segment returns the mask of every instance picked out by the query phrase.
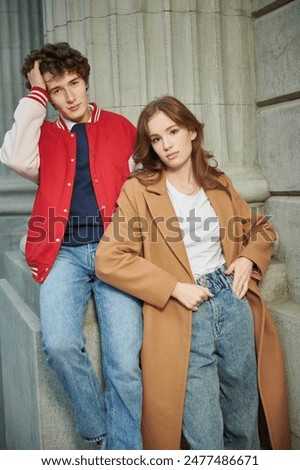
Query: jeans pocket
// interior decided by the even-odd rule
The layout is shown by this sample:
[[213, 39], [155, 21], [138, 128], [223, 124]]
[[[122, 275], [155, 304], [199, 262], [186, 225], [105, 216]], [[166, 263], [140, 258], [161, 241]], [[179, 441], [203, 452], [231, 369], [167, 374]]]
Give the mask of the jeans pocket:
[[246, 301], [247, 301], [246, 296], [245, 294], [242, 298], [239, 298], [235, 292], [234, 292], [233, 288], [232, 284], [233, 286], [233, 280], [234, 276], [232, 275], [229, 276], [230, 282], [229, 281], [230, 287], [230, 289], [232, 294], [235, 298], [236, 299], [241, 302]]

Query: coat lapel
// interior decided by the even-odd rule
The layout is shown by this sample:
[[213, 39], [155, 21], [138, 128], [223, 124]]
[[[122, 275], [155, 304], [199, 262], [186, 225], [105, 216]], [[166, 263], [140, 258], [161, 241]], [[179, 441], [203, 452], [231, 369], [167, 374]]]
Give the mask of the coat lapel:
[[165, 174], [163, 174], [162, 179], [154, 184], [149, 185], [144, 193], [145, 200], [152, 217], [153, 225], [151, 228], [152, 236], [155, 237], [155, 230], [158, 230], [169, 247], [175, 256], [185, 269], [192, 279], [193, 278], [185, 247], [183, 241], [179, 224], [174, 209], [167, 192]]

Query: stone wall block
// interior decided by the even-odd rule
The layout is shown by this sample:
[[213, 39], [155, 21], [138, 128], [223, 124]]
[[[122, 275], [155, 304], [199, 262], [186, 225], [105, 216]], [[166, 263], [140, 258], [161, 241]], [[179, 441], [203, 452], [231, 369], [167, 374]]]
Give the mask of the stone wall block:
[[287, 261], [287, 281], [289, 296], [289, 298], [296, 302], [300, 303], [300, 292], [299, 288], [300, 284], [300, 267], [299, 260], [300, 246], [299, 231], [300, 209], [300, 199], [296, 196], [271, 196], [266, 203], [266, 213], [272, 216], [271, 221], [279, 235], [280, 242], [278, 258], [283, 261]]
[[285, 95], [291, 95], [295, 93], [299, 93], [300, 87], [300, 76], [299, 72], [300, 60], [300, 0], [296, 0], [260, 18], [255, 21], [256, 63], [257, 101], [262, 102], [268, 100], [275, 101], [273, 100]]
[[261, 109], [258, 116], [259, 122], [259, 157], [262, 170], [269, 183], [270, 191], [279, 191], [283, 192], [300, 191], [300, 134], [299, 130], [300, 114], [300, 100], [293, 101], [265, 107]]

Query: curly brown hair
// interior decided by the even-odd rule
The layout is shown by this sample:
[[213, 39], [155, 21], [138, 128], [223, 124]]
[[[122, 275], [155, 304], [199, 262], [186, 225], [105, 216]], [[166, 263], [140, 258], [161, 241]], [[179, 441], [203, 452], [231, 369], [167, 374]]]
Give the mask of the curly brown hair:
[[42, 74], [49, 72], [56, 77], [60, 77], [66, 72], [75, 72], [84, 79], [85, 82], [88, 86], [88, 83], [90, 68], [87, 58], [82, 55], [78, 50], [74, 49], [66, 42], [61, 42], [53, 44], [48, 43], [38, 49], [30, 51], [32, 52], [26, 56], [21, 71], [26, 80], [26, 87], [30, 90], [31, 86], [27, 76], [28, 72], [34, 67], [34, 62], [38, 59], [40, 62], [40, 70]]
[[133, 157], [138, 169], [133, 172], [131, 176], [135, 177], [143, 184], [147, 185], [161, 177], [165, 166], [152, 147], [148, 129], [148, 121], [160, 110], [178, 125], [192, 131], [196, 131], [197, 136], [192, 142], [192, 152], [191, 156], [194, 175], [199, 186], [205, 189], [216, 188], [220, 189], [228, 193], [227, 189], [219, 180], [219, 176], [225, 174], [217, 168], [217, 163], [214, 159], [214, 165], [210, 164], [209, 160], [215, 157], [209, 152], [202, 147], [203, 139], [203, 130], [204, 126], [185, 105], [176, 98], [172, 96], [164, 96], [152, 101], [144, 107], [138, 121], [137, 128], [137, 137]]

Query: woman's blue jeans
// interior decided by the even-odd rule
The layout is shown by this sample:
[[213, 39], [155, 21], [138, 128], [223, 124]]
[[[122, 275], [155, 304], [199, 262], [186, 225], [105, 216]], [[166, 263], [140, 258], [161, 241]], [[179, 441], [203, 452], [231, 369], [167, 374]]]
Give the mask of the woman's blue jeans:
[[[59, 254], [47, 278], [40, 288], [40, 310], [43, 348], [51, 365], [72, 402], [76, 413], [78, 431], [85, 440], [95, 441], [106, 434], [102, 449], [142, 449], [141, 430], [142, 382], [139, 364], [139, 356], [142, 340], [142, 318], [140, 301], [102, 282], [95, 277], [94, 260], [97, 243], [74, 247], [61, 247]], [[84, 316], [88, 300], [93, 294], [100, 330], [102, 369], [105, 385], [105, 394], [86, 351], [83, 329]]]
[[200, 277], [196, 282], [203, 287], [208, 287], [214, 296], [201, 304], [197, 312], [193, 313], [191, 350], [184, 413], [183, 432], [190, 448], [195, 450], [228, 449], [259, 449], [258, 424], [258, 407], [259, 403], [257, 381], [257, 371], [253, 319], [252, 313], [246, 297], [241, 300], [232, 292], [232, 277], [224, 274], [224, 266], [213, 272]]

